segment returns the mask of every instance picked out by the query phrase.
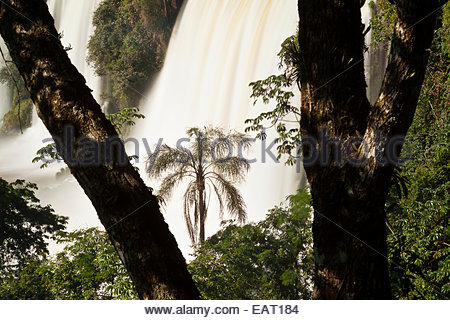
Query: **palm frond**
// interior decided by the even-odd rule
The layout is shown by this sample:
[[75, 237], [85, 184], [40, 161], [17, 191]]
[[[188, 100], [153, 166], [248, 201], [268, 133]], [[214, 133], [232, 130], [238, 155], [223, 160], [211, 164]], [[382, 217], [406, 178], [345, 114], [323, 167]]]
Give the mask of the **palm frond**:
[[217, 173], [213, 173], [210, 177], [218, 183], [218, 187], [222, 196], [225, 197], [225, 201], [227, 210], [233, 218], [237, 218], [239, 223], [243, 223], [246, 221], [247, 217], [244, 199], [238, 189], [235, 187], [228, 181], [223, 177]]
[[[190, 238], [193, 244], [197, 244], [198, 232], [199, 216], [198, 207], [197, 190], [195, 182], [190, 182], [183, 196], [184, 200], [184, 217]], [[192, 222], [191, 213], [191, 208], [194, 207], [194, 223]]]
[[[206, 126], [202, 128], [197, 127], [191, 128], [187, 131], [188, 136], [193, 140], [190, 145], [190, 149], [194, 155], [202, 154], [204, 163], [218, 159], [230, 158], [237, 150], [241, 153], [248, 150], [251, 146], [252, 139], [247, 135], [233, 130], [226, 132], [223, 128], [217, 127]], [[238, 155], [242, 157], [244, 155]]]
[[170, 171], [179, 171], [184, 170], [188, 167], [192, 167], [191, 159], [192, 155], [186, 150], [181, 150], [176, 148], [172, 148], [164, 144], [159, 150], [150, 156], [147, 160], [146, 165], [146, 169], [149, 176], [153, 178], [161, 178], [165, 172]]
[[[150, 177], [159, 179], [165, 177], [162, 181], [159, 194], [163, 199], [168, 199], [177, 185], [183, 180], [188, 178], [189, 182], [183, 196], [184, 218], [188, 231], [189, 236], [193, 244], [196, 244], [200, 237], [199, 232], [204, 225], [208, 211], [209, 200], [213, 191], [216, 195], [219, 203], [219, 218], [223, 219], [225, 211], [229, 212], [231, 216], [244, 223], [247, 217], [243, 197], [233, 184], [243, 180], [250, 167], [248, 160], [244, 159], [242, 152], [250, 148], [252, 140], [247, 135], [232, 131], [226, 131], [221, 128], [206, 126], [204, 127], [194, 127], [187, 130], [190, 141], [187, 148], [172, 148], [166, 145], [161, 146], [157, 153], [147, 159], [147, 172]], [[238, 155], [234, 156], [237, 150]]]
[[250, 164], [246, 159], [238, 157], [232, 157], [222, 161], [212, 161], [208, 166], [212, 169], [206, 174], [211, 174], [211, 172], [215, 172], [221, 175], [228, 180], [231, 180], [238, 183], [243, 181], [247, 172], [250, 168]]
[[197, 241], [196, 237], [197, 233], [191, 219], [190, 212], [190, 204], [189, 206], [188, 201], [185, 197], [184, 202], [184, 218], [188, 232], [190, 239], [193, 244], [195, 244]]
[[183, 179], [187, 177], [191, 177], [192, 175], [189, 171], [185, 170], [179, 170], [181, 171], [174, 172], [165, 177], [162, 182], [159, 190], [157, 194], [165, 201], [167, 201], [170, 197], [172, 194], [173, 190]]
[[213, 187], [215, 193], [217, 197], [219, 204], [219, 217], [222, 221], [223, 220], [224, 214], [224, 206], [220, 190], [219, 189], [213, 181], [212, 179], [208, 179], [210, 180], [210, 183]]

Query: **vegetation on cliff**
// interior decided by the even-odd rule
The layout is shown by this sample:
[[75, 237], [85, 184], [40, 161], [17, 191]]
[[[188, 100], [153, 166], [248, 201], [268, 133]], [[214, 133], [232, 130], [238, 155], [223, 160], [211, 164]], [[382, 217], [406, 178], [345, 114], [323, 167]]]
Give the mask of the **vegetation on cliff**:
[[[12, 89], [13, 94], [11, 106], [8, 112], [4, 115], [2, 127], [0, 129], [0, 135], [8, 135], [20, 132], [20, 129], [24, 129], [31, 126], [33, 103], [21, 77], [14, 63], [8, 62], [8, 68], [4, 67], [0, 70], [0, 83], [5, 84]], [[18, 117], [20, 112], [20, 118]]]
[[[173, 27], [182, 4], [183, 0], [170, 1], [166, 0], [127, 0], [123, 1], [111, 0], [105, 0], [99, 6], [94, 14], [93, 23], [95, 30], [89, 42], [88, 49], [88, 60], [98, 75], [104, 77], [106, 85], [102, 98], [109, 102], [108, 111], [112, 113], [125, 109], [138, 107], [139, 102], [154, 76], [162, 67]], [[32, 109], [32, 103], [26, 90], [22, 79], [13, 63], [8, 63], [19, 87], [21, 102], [20, 118], [23, 130], [31, 125]], [[10, 110], [5, 116], [0, 134], [9, 134], [18, 132], [20, 128], [18, 108], [17, 90], [14, 89], [14, 98]], [[0, 82], [8, 84], [12, 88], [16, 87], [7, 69], [3, 67], [0, 71]]]
[[123, 1], [107, 0], [102, 2], [94, 14], [93, 23], [95, 30], [89, 42], [89, 53], [88, 60], [94, 68], [98, 75], [107, 77], [107, 86], [103, 96], [109, 102], [113, 112], [126, 108], [137, 107], [144, 92], [155, 75], [162, 67], [165, 55], [177, 14], [181, 6], [182, 0], [173, 1], [145, 0], [129, 0]]

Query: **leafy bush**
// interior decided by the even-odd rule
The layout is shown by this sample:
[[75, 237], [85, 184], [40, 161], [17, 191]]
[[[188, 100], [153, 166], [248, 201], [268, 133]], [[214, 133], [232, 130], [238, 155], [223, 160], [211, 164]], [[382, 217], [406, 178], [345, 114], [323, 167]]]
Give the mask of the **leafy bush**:
[[53, 257], [32, 257], [24, 259], [20, 269], [3, 274], [0, 278], [0, 299], [63, 299], [82, 300], [137, 299], [137, 294], [132, 283], [115, 250], [112, 246], [105, 232], [93, 228], [66, 233], [61, 231], [57, 237], [58, 242], [65, 244], [64, 250]]
[[221, 230], [196, 247], [194, 254], [194, 260], [187, 266], [196, 284], [205, 299], [308, 299], [311, 295], [311, 277], [313, 269], [310, 195], [306, 189], [300, 189], [297, 194], [288, 198], [287, 204], [283, 204], [270, 210], [265, 220], [261, 222], [238, 226], [229, 222], [224, 224]]
[[449, 71], [450, 45], [450, 4], [444, 7], [441, 27], [437, 30], [431, 50], [430, 60], [415, 117], [407, 136], [408, 142], [403, 152], [405, 163], [401, 166], [402, 174], [409, 182], [409, 196], [400, 198], [397, 192], [392, 190], [387, 203], [389, 223], [392, 227], [388, 237], [389, 257], [391, 261], [391, 278], [394, 294], [397, 298], [420, 299], [440, 299], [450, 296], [450, 229], [448, 225], [448, 214], [450, 206], [450, 181], [450, 126], [448, 105], [450, 89]]
[[34, 194], [38, 187], [34, 184], [20, 180], [10, 183], [0, 178], [0, 278], [3, 270], [17, 269], [19, 262], [23, 259], [29, 257], [38, 257], [48, 253], [46, 240], [54, 238], [56, 231], [63, 230], [67, 221], [66, 217], [56, 215], [50, 206], [41, 206], [39, 201]]

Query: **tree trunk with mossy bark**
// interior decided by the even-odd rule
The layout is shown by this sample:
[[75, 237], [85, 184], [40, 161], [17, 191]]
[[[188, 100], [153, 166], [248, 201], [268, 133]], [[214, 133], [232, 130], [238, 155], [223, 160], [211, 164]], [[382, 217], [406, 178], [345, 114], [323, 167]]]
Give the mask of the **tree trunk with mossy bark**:
[[[0, 3], [0, 32], [36, 106], [38, 114], [54, 139], [61, 143], [60, 152], [73, 174], [97, 210], [98, 215], [121, 259], [128, 271], [141, 298], [148, 299], [198, 299], [199, 294], [187, 270], [184, 258], [160, 211], [157, 199], [148, 189], [125, 155], [124, 148], [113, 126], [105, 117], [82, 76], [71, 63], [62, 45], [45, 1], [41, 0], [5, 0]], [[112, 139], [116, 141], [108, 151], [104, 144]], [[98, 154], [92, 155], [94, 149], [98, 149]]]
[[392, 174], [402, 146], [401, 140], [393, 139], [399, 136], [405, 136], [413, 118], [425, 72], [429, 48], [432, 41], [439, 0], [420, 1], [404, 0], [393, 1], [397, 6], [398, 20], [392, 42], [388, 65], [381, 90], [376, 102], [371, 106], [366, 96], [363, 57], [364, 43], [359, 0], [299, 0], [300, 28], [299, 37], [301, 61], [300, 76], [302, 99], [301, 129], [303, 142], [303, 158], [310, 160], [305, 163], [305, 168], [312, 192], [314, 212], [313, 234], [314, 238], [315, 274], [314, 297], [320, 299], [391, 299], [387, 256], [384, 206], [391, 181]]

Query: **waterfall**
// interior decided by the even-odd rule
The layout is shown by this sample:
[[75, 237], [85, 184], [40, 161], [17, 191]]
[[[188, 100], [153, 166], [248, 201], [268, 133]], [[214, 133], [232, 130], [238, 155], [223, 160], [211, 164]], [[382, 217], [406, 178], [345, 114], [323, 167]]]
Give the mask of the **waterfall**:
[[[86, 78], [87, 84], [92, 90], [97, 101], [100, 101], [102, 81], [100, 77], [96, 76], [93, 69], [86, 62], [87, 45], [90, 37], [93, 31], [92, 20], [93, 14], [97, 6], [103, 0], [82, 0], [78, 1], [68, 0], [50, 0], [48, 3], [49, 10], [54, 18], [56, 29], [63, 34], [62, 42], [65, 47], [74, 47], [67, 52], [71, 60], [81, 74]], [[0, 83], [0, 124], [4, 115], [9, 109], [11, 105], [11, 88], [5, 85]], [[0, 37], [0, 46], [5, 54], [7, 53], [6, 45]], [[4, 62], [0, 58], [0, 69], [4, 66]], [[32, 124], [39, 126], [41, 125], [35, 122]], [[45, 130], [41, 133], [48, 135]]]
[[[186, 128], [193, 126], [216, 125], [240, 131], [245, 129], [244, 121], [270, 109], [275, 104], [264, 105], [259, 103], [254, 106], [248, 84], [253, 81], [263, 79], [273, 74], [279, 74], [277, 54], [283, 41], [296, 32], [298, 21], [297, 0], [278, 1], [274, 0], [245, 1], [241, 0], [215, 1], [188, 0], [178, 20], [172, 35], [164, 66], [156, 82], [150, 90], [142, 111], [146, 115], [146, 119], [138, 123], [133, 135], [140, 140], [144, 137], [155, 144], [159, 138], [163, 138], [165, 143], [174, 146], [177, 139], [184, 137]], [[282, 163], [276, 164], [270, 160], [266, 163], [261, 163], [261, 143], [256, 143], [254, 152], [248, 158], [258, 158], [257, 163], [253, 164], [245, 182], [238, 187], [242, 192], [247, 205], [249, 221], [255, 221], [263, 219], [268, 210], [282, 201], [286, 196], [295, 192], [298, 187], [305, 184], [304, 173]], [[182, 186], [164, 210], [166, 219], [173, 230], [183, 251], [189, 242], [182, 218]], [[215, 196], [211, 196], [211, 203], [206, 227], [207, 235], [214, 233], [219, 227], [217, 207], [212, 204]], [[362, 18], [367, 27], [372, 14], [368, 2], [362, 9]], [[146, 171], [142, 161], [146, 155], [140, 150], [141, 173]], [[293, 103], [300, 104], [298, 91]], [[269, 135], [269, 141], [274, 137], [273, 130]], [[148, 183], [155, 187], [155, 180]], [[276, 154], [276, 147], [271, 150]]]
[[[152, 147], [161, 137], [168, 145], [174, 145], [177, 139], [185, 137], [185, 130], [192, 126], [216, 125], [240, 131], [245, 129], [244, 121], [270, 109], [273, 105], [253, 104], [249, 83], [279, 73], [277, 53], [283, 40], [295, 33], [298, 21], [297, 0], [186, 0], [172, 35], [164, 67], [147, 95], [142, 111], [146, 116], [146, 120], [139, 120], [132, 136], [138, 138], [146, 138]], [[44, 204], [51, 204], [58, 214], [69, 216], [69, 229], [100, 225], [91, 203], [72, 176], [56, 179], [55, 174], [63, 165], [53, 165], [46, 169], [39, 169], [39, 164], [31, 164], [36, 151], [43, 146], [42, 140], [50, 136], [34, 111], [32, 127], [19, 136], [10, 138], [0, 138], [0, 177], [11, 181], [18, 178], [37, 183], [40, 189], [37, 195]], [[248, 158], [257, 158], [257, 163], [253, 164], [245, 182], [238, 186], [246, 202], [250, 222], [262, 219], [269, 209], [278, 204], [305, 182], [303, 172], [273, 161], [267, 154], [268, 163], [261, 163], [261, 142], [257, 142]], [[48, 0], [48, 5], [58, 31], [63, 33], [62, 41], [65, 47], [73, 47], [68, 53], [71, 60], [84, 76], [98, 102], [101, 91], [101, 80], [86, 63], [87, 44], [92, 31], [92, 15], [101, 0]], [[182, 221], [181, 192], [175, 194], [164, 210], [165, 217], [181, 248], [185, 254], [189, 252], [190, 241]], [[207, 235], [214, 233], [220, 226], [216, 207], [212, 196], [206, 228]], [[0, 85], [0, 115], [9, 108], [12, 90]], [[268, 132], [267, 146], [275, 136], [273, 130]], [[144, 177], [143, 155], [141, 147], [141, 173]], [[366, 9], [364, 16], [366, 22], [370, 16]], [[157, 187], [156, 181], [150, 181], [149, 185]], [[301, 101], [296, 93], [295, 100], [297, 104]], [[276, 146], [271, 151], [276, 155]]]
[[[185, 130], [192, 126], [216, 125], [242, 132], [245, 128], [244, 121], [270, 109], [274, 104], [268, 106], [260, 104], [253, 105], [249, 82], [266, 78], [270, 75], [283, 73], [278, 68], [279, 60], [277, 56], [283, 41], [288, 37], [296, 33], [298, 22], [297, 0], [219, 1], [188, 0], [178, 20], [172, 35], [164, 66], [156, 82], [149, 93], [142, 111], [147, 119], [139, 121], [133, 135], [136, 139], [146, 138], [152, 146], [161, 138], [169, 145], [174, 146], [177, 139], [186, 137]], [[297, 173], [295, 167], [287, 167], [282, 162], [277, 164], [267, 155], [268, 163], [261, 163], [261, 141], [254, 143], [254, 151], [248, 158], [257, 158], [257, 163], [253, 164], [245, 182], [238, 186], [246, 202], [249, 221], [261, 220], [270, 208], [284, 200], [287, 195], [294, 193], [301, 183], [302, 173]], [[182, 217], [182, 187], [179, 187], [164, 211], [165, 217], [176, 236], [179, 244], [183, 251], [190, 244]], [[207, 236], [217, 232], [220, 222], [212, 194], [206, 229]], [[267, 147], [273, 138], [273, 132], [268, 135]], [[157, 187], [156, 181], [151, 181], [150, 185]], [[271, 151], [277, 154], [275, 145]], [[141, 151], [141, 162], [145, 156]], [[145, 172], [144, 165], [139, 172]], [[297, 96], [296, 104], [301, 100]]]
[[[372, 30], [369, 30], [365, 38], [365, 43], [369, 48], [364, 55], [365, 76], [367, 85], [367, 95], [370, 103], [375, 103], [381, 87], [387, 65], [387, 51], [383, 48], [383, 44], [380, 44], [378, 48], [374, 48], [370, 46], [372, 39]], [[362, 20], [366, 30], [369, 26], [370, 20], [374, 17], [377, 12], [376, 4], [376, 0], [366, 1], [366, 2], [362, 9]], [[371, 5], [370, 2], [374, 2]]]
[[[7, 112], [9, 109], [11, 104], [12, 94], [12, 90], [5, 84], [0, 83], [0, 128], [1, 126], [3, 121], [3, 117]], [[6, 55], [7, 50], [6, 46], [1, 38], [0, 39], [0, 47], [5, 55], [5, 58], [8, 59]], [[2, 58], [0, 58], [0, 69], [2, 69], [5, 65], [5, 64]]]
[[[372, 29], [366, 34], [366, 44], [369, 48], [364, 55], [364, 68], [366, 73], [367, 91], [367, 96], [371, 104], [375, 103], [378, 97], [380, 91], [387, 65], [387, 58], [388, 52], [385, 50], [383, 42], [376, 48], [370, 45], [372, 41]], [[370, 6], [368, 0], [362, 9], [362, 18], [366, 28], [368, 28], [370, 21], [377, 13], [377, 2], [374, 0]]]
[[49, 9], [55, 21], [56, 30], [63, 34], [62, 42], [65, 47], [73, 47], [68, 52], [69, 57], [80, 73], [85, 77], [87, 85], [92, 89], [95, 99], [100, 103], [101, 88], [102, 84], [102, 79], [96, 75], [93, 69], [86, 63], [88, 41], [93, 31], [92, 19], [95, 10], [102, 0], [50, 0], [48, 3]]
[[[53, 164], [45, 169], [39, 169], [40, 163], [32, 163], [32, 159], [36, 156], [36, 151], [44, 146], [43, 140], [51, 137], [34, 109], [32, 126], [24, 131], [24, 134], [11, 137], [0, 137], [0, 177], [9, 181], [21, 179], [38, 184], [39, 190], [36, 194], [43, 204], [51, 204], [56, 213], [70, 217], [69, 228], [100, 226], [95, 210], [81, 188], [72, 176], [68, 175], [59, 178], [55, 175], [64, 165]], [[86, 64], [87, 47], [88, 41], [93, 29], [91, 21], [94, 12], [101, 0], [49, 0], [48, 4], [50, 12], [55, 20], [55, 25], [58, 31], [63, 33], [62, 43], [66, 47], [73, 47], [68, 53], [72, 62], [84, 76], [88, 85], [93, 91], [94, 96], [98, 102], [101, 92], [101, 79], [95, 75], [93, 70]], [[4, 88], [0, 87], [1, 102], [5, 99]], [[9, 109], [10, 101], [6, 107]], [[4, 110], [0, 106], [0, 112]]]

